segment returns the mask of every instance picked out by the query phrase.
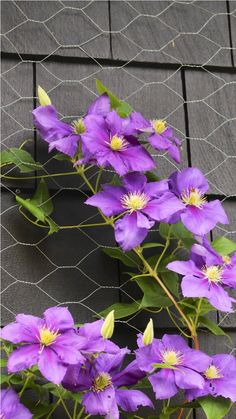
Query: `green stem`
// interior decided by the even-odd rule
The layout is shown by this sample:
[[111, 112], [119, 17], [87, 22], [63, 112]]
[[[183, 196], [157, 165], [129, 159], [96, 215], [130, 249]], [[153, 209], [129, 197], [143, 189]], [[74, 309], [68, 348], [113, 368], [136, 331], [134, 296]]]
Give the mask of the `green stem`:
[[196, 333], [193, 325], [184, 313], [175, 299], [169, 290], [162, 281], [154, 270], [149, 264], [143, 256], [141, 250], [140, 252], [140, 248], [135, 248], [134, 251], [139, 257], [142, 261], [144, 265], [144, 266], [150, 274], [150, 276], [154, 277], [158, 283], [172, 302], [190, 330], [192, 337], [196, 336]]
[[166, 307], [166, 309], [170, 318], [176, 327], [181, 333], [182, 334], [187, 338], [191, 338], [191, 336], [190, 336], [183, 331], [177, 323], [171, 313], [168, 307]]
[[19, 394], [19, 398], [21, 398], [24, 392], [27, 387], [28, 383], [32, 376], [33, 375], [29, 374], [25, 381], [23, 386]]
[[51, 174], [43, 175], [31, 176], [27, 176], [17, 177], [13, 176], [1, 175], [0, 177], [3, 178], [10, 180], [25, 180], [40, 179], [54, 177], [67, 176], [78, 175], [76, 171], [75, 173], [74, 171], [72, 172], [55, 173]]
[[[73, 419], [76, 419], [77, 412], [77, 408], [79, 403], [78, 400], [76, 400], [74, 406], [73, 415]], [[80, 417], [78, 414], [78, 419]]]
[[103, 169], [104, 168], [100, 168], [98, 174], [96, 181], [95, 187], [95, 191], [97, 192], [99, 187], [99, 184], [101, 177]]
[[77, 173], [81, 176], [85, 183], [93, 193], [94, 195], [96, 192], [89, 180], [87, 178], [85, 174], [84, 175], [84, 170], [82, 166], [76, 166], [75, 168]]
[[194, 324], [195, 328], [196, 329], [197, 329], [199, 314], [200, 316], [201, 306], [203, 300], [204, 299], [200, 298], [198, 304], [196, 312], [196, 316]]
[[193, 409], [191, 408], [186, 416], [186, 418], [184, 419], [189, 419]]
[[94, 227], [103, 226], [107, 225], [107, 222], [103, 222], [105, 223], [99, 223], [89, 224], [85, 224], [71, 225], [59, 226], [59, 229], [70, 229], [79, 228]]
[[62, 397], [62, 395], [61, 395], [59, 390], [57, 388], [57, 392], [59, 397], [60, 402], [62, 405], [69, 419], [73, 419], [69, 412], [67, 407]]
[[52, 414], [61, 403], [61, 399], [59, 398], [57, 402], [53, 407], [47, 416], [46, 419], [49, 419], [50, 418]]
[[169, 229], [168, 234], [166, 240], [165, 246], [159, 258], [158, 259], [154, 268], [155, 273], [156, 272], [159, 265], [169, 246], [170, 242], [170, 236], [172, 228], [172, 226], [170, 226]]

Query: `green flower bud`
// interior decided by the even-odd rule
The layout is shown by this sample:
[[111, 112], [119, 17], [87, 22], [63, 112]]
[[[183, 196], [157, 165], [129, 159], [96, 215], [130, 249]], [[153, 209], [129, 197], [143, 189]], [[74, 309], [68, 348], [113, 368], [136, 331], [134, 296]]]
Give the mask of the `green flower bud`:
[[152, 343], [152, 342], [154, 338], [154, 334], [153, 321], [151, 318], [149, 322], [147, 325], [145, 330], [143, 334], [143, 340], [142, 340], [144, 345], [146, 346]]
[[45, 91], [41, 86], [38, 86], [38, 96], [39, 102], [41, 106], [46, 106], [51, 104], [51, 101], [49, 97]]
[[101, 331], [101, 335], [102, 335], [104, 339], [108, 339], [112, 337], [114, 330], [114, 310], [112, 310], [106, 317], [103, 324]]

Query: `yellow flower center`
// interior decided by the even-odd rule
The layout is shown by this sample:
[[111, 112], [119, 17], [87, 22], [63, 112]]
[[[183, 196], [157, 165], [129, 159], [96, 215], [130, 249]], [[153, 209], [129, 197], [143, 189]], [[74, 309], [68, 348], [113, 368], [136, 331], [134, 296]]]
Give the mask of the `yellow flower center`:
[[44, 327], [39, 329], [39, 340], [42, 346], [48, 346], [52, 344], [60, 334], [59, 335], [58, 331], [51, 330], [50, 328], [46, 328], [44, 325]]
[[227, 265], [231, 263], [231, 258], [228, 256], [223, 256], [222, 259], [225, 264], [227, 264]]
[[104, 372], [100, 374], [94, 379], [94, 382], [92, 388], [93, 391], [99, 392], [104, 390], [111, 385], [112, 385], [112, 381], [110, 375], [107, 373]]
[[145, 194], [145, 193], [138, 192], [134, 192], [124, 195], [121, 199], [121, 203], [124, 208], [132, 212], [134, 211], [143, 209], [147, 204], [149, 200], [149, 199]]
[[208, 367], [204, 373], [205, 377], [208, 379], [214, 379], [221, 378], [220, 372], [218, 368], [213, 365], [212, 365]]
[[203, 271], [204, 274], [207, 279], [212, 282], [219, 282], [221, 281], [222, 273], [222, 268], [218, 266], [209, 266], [211, 267], [204, 268]]
[[198, 189], [192, 188], [191, 188], [189, 192], [183, 192], [181, 198], [184, 203], [185, 204], [194, 206], [198, 208], [201, 208], [202, 206], [206, 201], [206, 199], [201, 193]]
[[82, 118], [81, 118], [77, 120], [75, 120], [72, 122], [72, 126], [74, 130], [75, 133], [78, 134], [83, 134], [86, 130], [86, 128]]
[[117, 136], [119, 135], [115, 135], [111, 138], [110, 143], [110, 148], [114, 151], [119, 151], [124, 149], [125, 147], [126, 149], [127, 144], [126, 140], [122, 137]]
[[162, 134], [166, 129], [166, 125], [167, 125], [166, 121], [158, 119], [155, 119], [151, 122], [154, 129], [157, 134]]
[[181, 359], [182, 357], [181, 353], [177, 351], [177, 352], [173, 350], [166, 350], [162, 355], [163, 362], [171, 366], [178, 365], [181, 363]]

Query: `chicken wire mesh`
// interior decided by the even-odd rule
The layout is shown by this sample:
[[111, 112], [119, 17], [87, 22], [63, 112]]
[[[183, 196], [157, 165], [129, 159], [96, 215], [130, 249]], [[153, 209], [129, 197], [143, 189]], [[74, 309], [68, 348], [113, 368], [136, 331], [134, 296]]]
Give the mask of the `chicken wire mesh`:
[[[234, 239], [236, 226], [235, 205], [236, 144], [235, 139], [235, 75], [234, 71], [235, 50], [234, 43], [235, 1], [186, 1], [2, 1], [2, 150], [8, 149], [30, 139], [25, 146], [39, 162], [43, 162], [43, 174], [48, 175], [62, 171], [66, 174], [72, 170], [65, 162], [56, 162], [52, 155], [48, 154], [47, 147], [33, 129], [31, 113], [37, 104], [36, 87], [38, 83], [48, 92], [62, 119], [69, 122], [83, 115], [88, 105], [96, 96], [95, 80], [99, 79], [121, 99], [129, 102], [135, 110], [143, 112], [146, 117], [166, 119], [183, 141], [183, 161], [179, 168], [166, 154], [153, 154], [158, 163], [157, 174], [167, 176], [174, 171], [189, 165], [201, 167], [210, 184], [210, 194], [220, 196], [231, 221], [229, 226], [218, 226], [213, 233], [213, 238], [219, 234]], [[40, 314], [46, 307], [54, 305], [68, 305], [78, 322], [90, 321], [92, 316], [113, 303], [120, 301], [134, 301], [136, 297], [126, 277], [121, 277], [118, 264], [103, 254], [101, 247], [115, 247], [112, 230], [89, 229], [65, 230], [48, 237], [46, 232], [28, 224], [20, 215], [15, 200], [15, 195], [30, 196], [37, 185], [38, 179], [4, 179], [2, 185], [2, 323], [10, 321], [18, 311]], [[83, 202], [88, 193], [83, 182], [74, 175], [46, 178], [55, 208], [53, 217], [59, 225], [86, 223], [99, 219], [97, 212], [84, 206]], [[146, 317], [138, 313], [121, 322], [136, 332], [145, 325]], [[235, 327], [234, 315], [218, 316], [218, 324], [226, 326]], [[5, 176], [21, 176], [12, 168], [5, 172]], [[159, 316], [158, 324], [164, 328], [170, 326]], [[89, 178], [92, 182], [97, 173], [93, 171]], [[233, 351], [233, 346], [227, 343], [228, 351]], [[157, 227], [152, 233], [154, 238], [158, 231]]]

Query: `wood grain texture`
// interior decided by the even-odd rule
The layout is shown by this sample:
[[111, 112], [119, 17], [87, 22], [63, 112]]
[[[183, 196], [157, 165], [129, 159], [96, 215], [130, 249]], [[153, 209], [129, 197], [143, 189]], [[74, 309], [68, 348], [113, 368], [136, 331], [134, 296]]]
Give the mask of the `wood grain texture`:
[[3, 43], [3, 51], [8, 52], [8, 43], [10, 42], [14, 47], [15, 51], [21, 54], [28, 54], [50, 56], [53, 54], [57, 55], [79, 57], [85, 57], [90, 56], [100, 58], [110, 58], [110, 51], [108, 7], [108, 1], [104, 1], [83, 3], [78, 2], [73, 5], [69, 5], [66, 1], [64, 5], [60, 2], [48, 2], [44, 1], [24, 2], [18, 2], [13, 6], [13, 1], [4, 1], [2, 7], [4, 20], [3, 32], [5, 36]]
[[[169, 63], [178, 62], [184, 64], [192, 64], [231, 65], [231, 56], [229, 48], [230, 44], [228, 27], [226, 3], [222, 1], [185, 3], [183, 2], [157, 2], [143, 1], [128, 3], [119, 1], [111, 2], [111, 28], [114, 33], [112, 33], [112, 45], [113, 57], [118, 59], [144, 61], [156, 61]], [[129, 16], [129, 22], [127, 22]]]
[[236, 191], [234, 177], [236, 170], [236, 162], [235, 157], [236, 153], [235, 122], [236, 107], [235, 106], [236, 79], [234, 74], [220, 73], [197, 72], [193, 71], [186, 71], [187, 106], [188, 112], [190, 144], [192, 165], [200, 168], [206, 175], [210, 184], [211, 192], [224, 195], [234, 195]]

